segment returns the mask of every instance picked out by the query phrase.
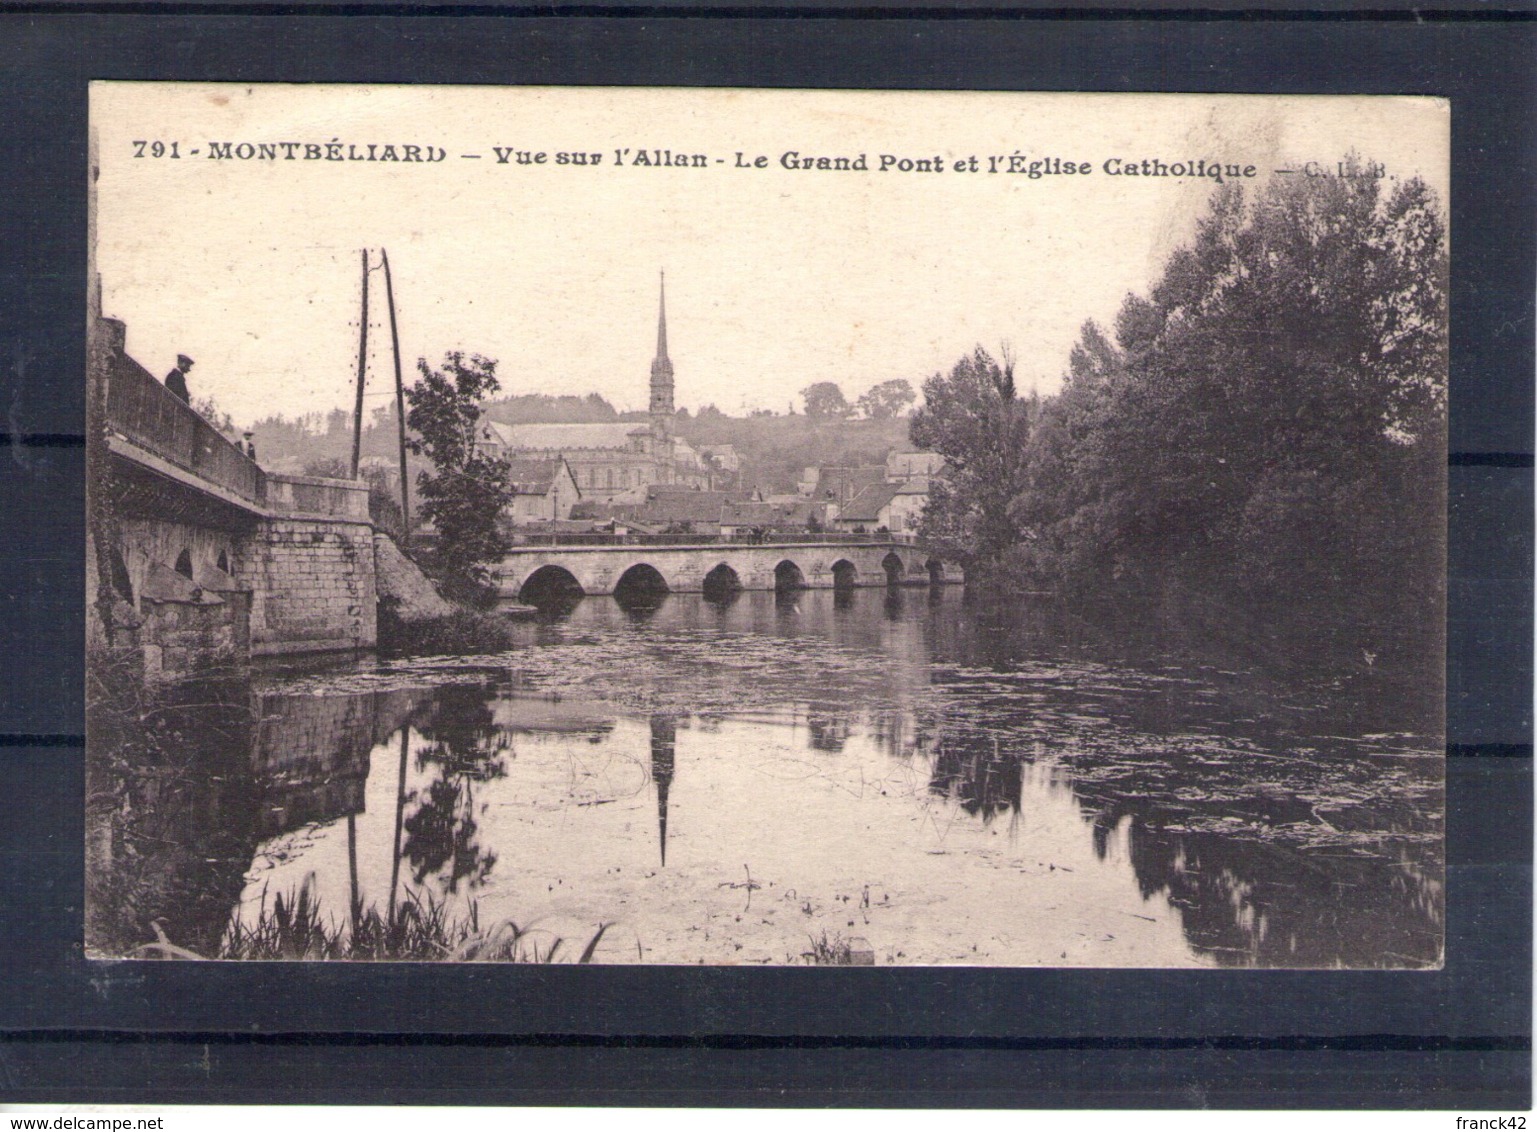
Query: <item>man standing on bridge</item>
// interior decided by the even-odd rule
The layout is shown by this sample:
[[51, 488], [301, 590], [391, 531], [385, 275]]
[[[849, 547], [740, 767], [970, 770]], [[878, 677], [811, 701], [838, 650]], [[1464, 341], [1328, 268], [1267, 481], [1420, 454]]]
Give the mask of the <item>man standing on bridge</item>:
[[164, 383], [170, 391], [185, 403], [190, 404], [190, 395], [185, 376], [194, 363], [192, 359], [183, 354], [178, 354], [176, 366], [166, 377]]

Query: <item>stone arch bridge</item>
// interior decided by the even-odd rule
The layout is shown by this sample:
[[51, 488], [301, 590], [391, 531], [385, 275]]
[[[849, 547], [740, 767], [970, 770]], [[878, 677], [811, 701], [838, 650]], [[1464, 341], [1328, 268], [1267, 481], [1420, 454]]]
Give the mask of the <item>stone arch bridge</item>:
[[964, 575], [956, 564], [942, 560], [920, 545], [893, 541], [849, 542], [811, 541], [760, 543], [719, 542], [675, 545], [562, 545], [516, 548], [503, 559], [499, 568], [500, 590], [505, 597], [527, 600], [548, 591], [582, 592], [589, 595], [610, 595], [630, 588], [707, 594], [714, 590], [771, 590], [947, 584], [963, 583]]

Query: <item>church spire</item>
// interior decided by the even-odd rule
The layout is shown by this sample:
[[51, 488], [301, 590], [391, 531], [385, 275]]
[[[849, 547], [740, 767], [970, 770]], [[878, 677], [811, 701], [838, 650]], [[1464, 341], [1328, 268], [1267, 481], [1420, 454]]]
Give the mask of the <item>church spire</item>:
[[657, 356], [657, 360], [667, 360], [667, 344], [665, 298], [665, 271], [661, 271], [660, 276], [660, 293]]
[[657, 354], [651, 365], [649, 408], [653, 438], [660, 445], [670, 438], [674, 412], [674, 397], [673, 368], [667, 352], [665, 297], [665, 271], [661, 277], [657, 347]]

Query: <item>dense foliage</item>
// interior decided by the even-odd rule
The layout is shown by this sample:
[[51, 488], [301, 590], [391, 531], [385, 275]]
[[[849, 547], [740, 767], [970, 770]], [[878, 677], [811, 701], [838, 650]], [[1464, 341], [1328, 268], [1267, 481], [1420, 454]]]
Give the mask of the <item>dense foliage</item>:
[[944, 455], [949, 469], [946, 476], [933, 482], [920, 527], [920, 535], [948, 556], [962, 562], [972, 574], [997, 574], [1025, 536], [1014, 502], [1024, 487], [1032, 405], [1017, 396], [1011, 360], [1000, 364], [979, 346], [972, 355], [962, 358], [947, 375], [936, 374], [924, 382], [925, 405], [910, 418], [910, 437], [917, 447]]
[[907, 411], [917, 398], [910, 382], [905, 379], [898, 378], [884, 381], [873, 386], [854, 403], [854, 409], [867, 419], [883, 420], [898, 416]]
[[427, 567], [437, 578], [446, 598], [486, 605], [493, 597], [488, 566], [505, 555], [510, 545], [497, 519], [512, 499], [508, 462], [477, 449], [476, 437], [481, 415], [480, 402], [499, 388], [495, 360], [456, 351], [446, 354], [441, 368], [435, 370], [420, 358], [418, 382], [406, 390], [407, 424], [416, 436], [408, 442], [413, 451], [428, 458], [434, 470], [418, 472], [417, 483], [421, 517], [434, 525], [438, 536]]
[[[1172, 255], [1148, 296], [1127, 296], [1111, 336], [1092, 323], [1084, 325], [1060, 394], [1045, 403], [1025, 451], [1024, 483], [1010, 514], [1029, 533], [1005, 557], [1011, 570], [1071, 593], [1174, 602], [1195, 594], [1280, 622], [1311, 623], [1372, 659], [1382, 649], [1410, 648], [1422, 657], [1434, 656], [1444, 573], [1447, 252], [1440, 204], [1423, 181], [1385, 182], [1348, 161], [1346, 177], [1276, 178], [1250, 201], [1235, 186], [1218, 191], [1192, 242]], [[915, 441], [936, 401], [976, 401], [976, 383], [951, 379], [955, 389], [926, 385], [931, 407], [913, 420]], [[996, 490], [963, 477], [955, 485], [974, 511], [996, 510]], [[968, 445], [985, 445], [993, 406], [957, 409], [977, 421]], [[977, 535], [972, 542], [984, 554], [995, 549]], [[946, 434], [932, 439], [948, 455]]]
[[833, 382], [821, 381], [807, 386], [800, 391], [804, 404], [806, 417], [814, 419], [841, 419], [850, 415], [852, 408], [839, 386]]

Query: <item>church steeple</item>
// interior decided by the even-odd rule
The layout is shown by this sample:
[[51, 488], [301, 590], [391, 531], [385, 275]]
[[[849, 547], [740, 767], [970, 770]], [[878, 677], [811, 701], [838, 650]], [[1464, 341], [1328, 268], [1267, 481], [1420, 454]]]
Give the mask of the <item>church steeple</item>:
[[660, 275], [660, 291], [657, 359], [661, 361], [667, 361], [666, 315], [665, 306], [665, 270]]
[[650, 720], [651, 738], [651, 775], [657, 791], [659, 837], [661, 865], [665, 867], [666, 861], [669, 789], [675, 773], [675, 755], [676, 721], [671, 716], [653, 715]]
[[661, 277], [657, 345], [657, 354], [651, 365], [650, 386], [650, 412], [653, 436], [659, 441], [671, 436], [674, 411], [674, 397], [673, 366], [668, 356], [665, 302], [665, 272]]

